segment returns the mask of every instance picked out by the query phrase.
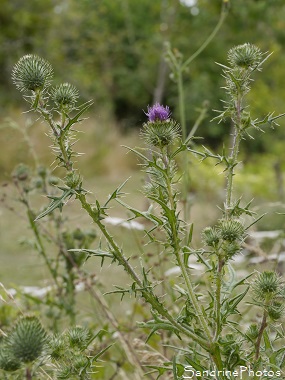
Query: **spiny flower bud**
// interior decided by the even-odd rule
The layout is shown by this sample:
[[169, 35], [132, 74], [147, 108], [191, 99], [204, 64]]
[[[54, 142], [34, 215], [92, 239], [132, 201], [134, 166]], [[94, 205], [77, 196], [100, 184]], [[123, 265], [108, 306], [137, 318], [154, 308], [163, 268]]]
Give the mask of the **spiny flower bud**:
[[237, 254], [241, 249], [240, 244], [238, 242], [234, 241], [235, 242], [226, 242], [223, 247], [224, 253], [225, 251], [225, 256], [229, 259], [233, 258], [233, 256]]
[[19, 181], [27, 181], [25, 180], [29, 179], [30, 170], [29, 167], [24, 164], [19, 164], [14, 170], [12, 174], [13, 177]]
[[51, 90], [51, 96], [56, 105], [59, 109], [64, 111], [69, 112], [73, 110], [79, 96], [79, 93], [75, 86], [74, 86], [69, 83], [64, 83], [57, 86]]
[[29, 54], [24, 56], [17, 62], [12, 71], [12, 79], [17, 88], [21, 91], [33, 91], [42, 90], [46, 87], [50, 85], [51, 80], [53, 76], [53, 69], [50, 63], [37, 55]]
[[281, 285], [281, 280], [277, 273], [272, 271], [265, 271], [263, 272], [258, 274], [256, 279], [253, 281], [252, 286], [252, 290], [254, 294], [254, 295], [257, 299], [262, 300], [273, 299], [273, 298], [281, 293], [283, 287]]
[[220, 237], [218, 231], [214, 228], [210, 227], [206, 227], [202, 232], [202, 239], [206, 245], [210, 246], [211, 247], [215, 247], [219, 243]]
[[59, 360], [64, 357], [64, 355], [66, 351], [65, 342], [63, 338], [59, 336], [52, 336], [48, 343], [48, 353], [50, 356], [52, 360]]
[[284, 302], [278, 301], [273, 301], [271, 305], [267, 308], [267, 311], [269, 316], [273, 321], [277, 321], [278, 320], [284, 315], [285, 307]]
[[163, 106], [157, 103], [151, 107], [148, 106], [148, 111], [146, 114], [148, 117], [148, 122], [143, 125], [143, 130], [141, 134], [147, 144], [156, 147], [162, 148], [171, 144], [175, 139], [179, 138], [180, 134], [180, 129], [178, 124], [174, 120], [170, 119], [170, 111], [168, 106]]
[[220, 233], [220, 235], [222, 239], [230, 242], [234, 242], [234, 241], [243, 239], [245, 234], [244, 226], [243, 225], [240, 221], [231, 219], [223, 219], [219, 221], [218, 229]]
[[42, 354], [43, 350], [46, 340], [46, 333], [40, 322], [37, 317], [33, 316], [27, 316], [20, 318], [12, 330], [7, 339], [7, 347], [14, 355], [20, 361], [24, 363], [28, 363], [33, 361], [37, 359]]
[[4, 346], [0, 347], [0, 368], [6, 371], [12, 372], [17, 370], [20, 368], [21, 364], [21, 363], [18, 358], [16, 358], [12, 352], [3, 345]]
[[87, 357], [83, 355], [77, 355], [73, 361], [72, 366], [73, 364], [74, 372], [79, 373], [83, 372], [82, 369], [86, 368], [88, 366], [89, 362]]
[[44, 179], [44, 177], [45, 179], [47, 175], [47, 171], [46, 167], [45, 167], [41, 165], [42, 166], [40, 166], [37, 168], [37, 172], [40, 177]]
[[251, 340], [256, 340], [259, 334], [259, 328], [257, 324], [251, 324], [248, 328], [246, 332], [246, 336]]
[[263, 54], [259, 48], [249, 43], [244, 43], [246, 44], [236, 46], [229, 50], [228, 56], [228, 60], [231, 65], [231, 66], [235, 67], [236, 66], [246, 69], [250, 68], [254, 68], [258, 66], [262, 59]]
[[57, 185], [59, 182], [59, 178], [54, 176], [49, 176], [48, 179], [48, 183], [51, 185]]
[[60, 369], [59, 369], [57, 373], [57, 379], [60, 380], [70, 379], [71, 375], [71, 371], [68, 367], [64, 367]]
[[91, 333], [90, 332], [87, 328], [79, 327], [81, 326], [77, 326], [73, 328], [71, 328], [67, 331], [66, 336], [70, 343], [71, 348], [72, 347], [76, 346], [77, 347], [81, 350], [85, 350], [87, 347], [91, 337]]
[[74, 172], [71, 172], [67, 174], [65, 178], [65, 183], [68, 187], [73, 188], [73, 189], [77, 187], [81, 184], [82, 180], [80, 175]]

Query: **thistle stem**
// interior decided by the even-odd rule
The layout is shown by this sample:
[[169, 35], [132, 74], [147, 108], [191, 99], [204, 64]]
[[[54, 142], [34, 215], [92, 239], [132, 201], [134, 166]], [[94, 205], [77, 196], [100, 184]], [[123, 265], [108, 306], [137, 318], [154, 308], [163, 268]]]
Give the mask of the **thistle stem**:
[[[197, 299], [191, 282], [189, 278], [182, 254], [180, 243], [180, 239], [178, 235], [177, 229], [177, 225], [176, 221], [178, 216], [176, 215], [176, 217], [172, 219], [168, 218], [169, 224], [170, 224], [173, 241], [172, 245], [175, 256], [182, 273], [187, 289], [189, 298], [194, 308], [197, 317], [199, 321], [200, 325], [205, 333], [209, 342], [212, 342], [212, 335], [199, 303]], [[170, 180], [168, 175], [166, 175], [166, 179], [168, 195], [171, 209], [173, 212], [173, 214], [176, 214], [176, 206]], [[165, 162], [169, 162], [168, 156], [165, 160]]]
[[216, 275], [216, 290], [215, 305], [216, 329], [215, 334], [214, 341], [217, 341], [220, 335], [221, 329], [221, 295], [222, 283], [223, 273], [222, 273], [224, 265], [224, 259], [219, 258], [218, 265], [218, 269]]
[[151, 290], [144, 289], [143, 283], [139, 277], [131, 266], [127, 258], [125, 258], [119, 247], [118, 247], [113, 238], [108, 232], [105, 227], [98, 218], [95, 214], [90, 204], [88, 203], [84, 194], [78, 194], [77, 197], [81, 203], [83, 209], [85, 209], [93, 220], [97, 225], [103, 234], [110, 245], [113, 254], [118, 263], [123, 266], [126, 271], [130, 276], [137, 284], [141, 289], [140, 289], [142, 296], [153, 308], [155, 310], [162, 316], [171, 323], [173, 327], [198, 343], [203, 347], [209, 351], [210, 349], [210, 345], [208, 341], [204, 339], [193, 333], [184, 326], [180, 324], [169, 314], [167, 310], [164, 306], [153, 293]]
[[264, 331], [267, 326], [267, 312], [264, 310], [263, 316], [259, 331], [257, 339], [255, 346], [256, 350], [255, 354], [255, 358], [256, 362], [259, 358], [260, 352], [260, 347], [262, 338]]
[[207, 38], [201, 46], [186, 60], [182, 66], [182, 70], [183, 70], [206, 48], [216, 35], [220, 29], [223, 24], [228, 13], [228, 10], [227, 1], [223, 1], [223, 3], [220, 15], [218, 22], [212, 32]]

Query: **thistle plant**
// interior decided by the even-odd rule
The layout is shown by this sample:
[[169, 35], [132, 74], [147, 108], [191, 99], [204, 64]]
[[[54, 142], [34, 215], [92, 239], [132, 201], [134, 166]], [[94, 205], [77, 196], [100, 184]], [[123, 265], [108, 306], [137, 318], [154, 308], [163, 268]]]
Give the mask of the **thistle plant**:
[[[251, 226], [259, 220], [250, 208], [251, 202], [244, 205], [241, 198], [235, 198], [234, 179], [239, 162], [240, 143], [249, 135], [250, 128], [260, 129], [267, 124], [274, 126], [278, 117], [269, 114], [261, 120], [251, 118], [246, 96], [253, 80], [252, 75], [261, 69], [268, 56], [250, 43], [231, 48], [228, 57], [228, 66], [221, 65], [226, 83], [225, 88], [227, 96], [224, 108], [214, 120], [220, 122], [230, 119], [233, 127], [232, 144], [228, 150], [224, 148], [222, 154], [215, 154], [206, 148], [194, 150], [190, 144], [192, 136], [181, 138], [180, 126], [171, 116], [169, 107], [158, 104], [148, 107], [146, 114], [148, 118], [142, 129], [141, 136], [147, 146], [141, 149], [128, 148], [140, 159], [142, 167], [151, 180], [142, 190], [152, 205], [147, 211], [141, 211], [122, 200], [124, 183], [116, 188], [102, 205], [97, 199], [91, 202], [89, 192], [84, 189], [82, 176], [74, 167], [73, 157], [77, 155], [73, 150], [74, 126], [80, 122], [80, 117], [90, 107], [91, 101], [76, 108], [78, 94], [72, 85], [62, 84], [50, 90], [49, 74], [40, 86], [37, 81], [33, 87], [25, 76], [29, 72], [28, 68], [46, 66], [40, 57], [28, 56], [18, 62], [13, 72], [13, 79], [18, 88], [31, 92], [31, 96], [26, 98], [35, 112], [39, 113], [49, 126], [57, 164], [65, 170], [63, 185], [58, 186], [61, 196], [51, 196], [50, 205], [35, 218], [36, 222], [58, 210], [62, 211], [65, 204], [72, 198], [77, 200], [96, 226], [102, 237], [99, 247], [71, 249], [76, 254], [86, 253], [95, 258], [100, 258], [102, 265], [107, 259], [123, 268], [130, 278], [131, 286], [114, 291], [123, 296], [127, 294], [142, 298], [149, 307], [152, 319], [140, 323], [141, 328], [150, 330], [148, 341], [159, 331], [167, 331], [172, 339], [168, 349], [173, 350], [172, 359], [162, 365], [151, 366], [162, 375], [172, 368], [174, 379], [193, 378], [211, 379], [213, 375], [219, 380], [232, 379], [241, 368], [254, 371], [254, 379], [266, 376], [264, 371], [273, 371], [276, 378], [280, 377], [284, 362], [284, 334], [281, 326], [284, 307], [285, 288], [283, 280], [274, 272], [255, 273], [237, 280], [233, 266], [235, 257], [240, 251]], [[195, 248], [192, 243], [193, 225], [182, 219], [180, 200], [180, 172], [176, 161], [179, 154], [193, 153], [205, 159], [210, 158], [223, 165], [226, 182], [225, 199], [220, 218], [214, 226], [206, 227], [202, 233], [203, 248]], [[164, 286], [170, 291], [165, 294], [161, 293], [161, 286], [152, 267], [147, 266], [142, 254], [140, 265], [135, 267], [131, 263], [131, 259], [108, 230], [104, 221], [114, 200], [132, 214], [131, 219], [142, 218], [149, 228], [144, 231], [149, 247], [155, 244], [163, 255], [169, 256], [180, 269], [180, 277], [175, 284], [164, 279]], [[198, 261], [204, 268], [198, 279], [193, 274], [189, 259]], [[261, 319], [253, 315], [247, 317], [245, 307], [249, 304], [263, 313]], [[248, 328], [244, 328], [251, 318], [257, 319]], [[63, 372], [61, 379], [75, 374]], [[190, 371], [193, 377], [186, 377]], [[253, 219], [247, 224], [248, 217]]]
[[[32, 315], [27, 315], [19, 318], [11, 329], [0, 342], [0, 367], [4, 372], [5, 379], [9, 378], [14, 379], [24, 379], [28, 380], [37, 379], [74, 379], [89, 380], [96, 367], [96, 361], [107, 351], [110, 346], [105, 347], [95, 355], [91, 353], [91, 346], [93, 341], [101, 332], [99, 331], [96, 335], [92, 334], [89, 330], [80, 326], [73, 327], [68, 329], [59, 335], [48, 334], [37, 317]], [[12, 377], [7, 377], [10, 373]]]
[[13, 327], [9, 334], [2, 339], [0, 349], [0, 368], [8, 372], [13, 372], [18, 370], [22, 367], [24, 367], [25, 379], [29, 380], [32, 379], [33, 366], [36, 361], [43, 357], [47, 337], [47, 333], [37, 318], [33, 316], [26, 316], [20, 318]]

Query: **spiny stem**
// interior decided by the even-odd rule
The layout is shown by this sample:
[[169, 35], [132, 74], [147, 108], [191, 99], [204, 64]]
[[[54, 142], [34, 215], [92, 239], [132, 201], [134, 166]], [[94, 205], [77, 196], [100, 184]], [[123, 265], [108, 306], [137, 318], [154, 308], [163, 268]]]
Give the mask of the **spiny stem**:
[[227, 179], [226, 194], [225, 215], [228, 219], [232, 201], [233, 187], [233, 182], [234, 172], [235, 168], [238, 163], [238, 158], [239, 148], [242, 136], [241, 124], [242, 104], [242, 95], [238, 94], [236, 105], [235, 115], [234, 136], [233, 141], [231, 149], [231, 153], [229, 157], [229, 162], [227, 170]]
[[123, 266], [126, 271], [130, 276], [137, 284], [142, 289], [140, 290], [143, 297], [147, 303], [151, 304], [154, 309], [162, 316], [166, 318], [177, 330], [199, 343], [202, 347], [210, 349], [209, 342], [206, 340], [193, 333], [184, 326], [180, 324], [169, 314], [167, 310], [164, 306], [152, 292], [151, 290], [143, 290], [143, 283], [129, 263], [128, 259], [126, 259], [112, 237], [108, 232], [105, 227], [94, 213], [91, 206], [87, 201], [85, 195], [81, 194], [78, 194], [77, 197], [81, 203], [82, 207], [86, 210], [93, 220], [97, 225], [103, 234], [113, 250], [113, 254], [118, 263]]
[[224, 265], [224, 259], [219, 258], [218, 265], [218, 269], [216, 275], [216, 291], [215, 306], [216, 316], [215, 314], [216, 320], [216, 328], [214, 340], [217, 341], [220, 335], [221, 329], [221, 295], [222, 283], [223, 273], [222, 273]]
[[264, 331], [267, 326], [267, 312], [264, 310], [263, 316], [261, 324], [259, 331], [257, 340], [255, 346], [256, 350], [255, 355], [255, 360], [257, 361], [259, 357], [260, 353], [260, 347], [263, 334]]
[[[173, 240], [173, 245], [174, 253], [183, 276], [187, 289], [190, 300], [193, 306], [201, 327], [202, 327], [206, 335], [209, 342], [212, 342], [212, 338], [210, 328], [209, 330], [208, 324], [204, 316], [201, 308], [199, 303], [197, 299], [185, 265], [184, 263], [184, 259], [181, 255], [181, 251], [180, 240], [177, 232], [177, 228], [176, 219], [174, 220], [169, 220], [172, 232]], [[176, 214], [176, 209], [174, 197], [171, 186], [171, 183], [168, 175], [166, 175], [166, 179], [168, 195], [171, 209], [173, 210], [174, 214]], [[164, 161], [168, 162], [168, 159]]]

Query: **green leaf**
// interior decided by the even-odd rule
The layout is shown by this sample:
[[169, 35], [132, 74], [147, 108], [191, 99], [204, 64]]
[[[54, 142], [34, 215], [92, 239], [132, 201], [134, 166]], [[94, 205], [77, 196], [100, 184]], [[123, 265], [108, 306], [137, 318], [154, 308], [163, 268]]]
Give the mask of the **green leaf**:
[[152, 222], [157, 226], [158, 225], [163, 225], [163, 221], [159, 218], [157, 217], [153, 214], [149, 212], [149, 210], [145, 212], [142, 212], [128, 205], [124, 202], [119, 199], [116, 199], [119, 204], [120, 204], [133, 213], [135, 217], [142, 217]]
[[108, 198], [108, 199], [104, 205], [103, 208], [106, 208], [109, 202], [113, 200], [118, 198], [119, 197], [124, 194], [121, 190], [128, 181], [130, 178], [130, 177], [124, 181], [120, 186], [118, 186]]
[[51, 213], [56, 209], [59, 208], [61, 212], [62, 210], [62, 208], [65, 203], [64, 201], [72, 197], [75, 193], [76, 192], [72, 189], [68, 188], [68, 189], [63, 190], [63, 194], [61, 196], [57, 197], [51, 196], [47, 196], [52, 199], [53, 199], [46, 210], [37, 216], [35, 220], [36, 221], [42, 218]]
[[151, 337], [156, 331], [161, 330], [166, 330], [171, 331], [176, 334], [179, 339], [181, 340], [181, 338], [179, 334], [179, 330], [174, 327], [171, 323], [161, 320], [150, 320], [152, 321], [144, 322], [140, 322], [137, 324], [141, 327], [147, 328], [151, 328], [151, 331], [148, 336], [146, 340], [147, 343]]
[[[167, 372], [172, 369], [171, 368], [172, 363], [170, 361], [169, 363], [165, 363], [164, 366], [148, 365], [144, 365], [144, 367], [153, 369], [158, 372], [158, 377], [155, 379], [157, 380], [166, 372]], [[155, 371], [150, 371], [146, 373], [146, 375], [151, 374]]]
[[176, 360], [177, 356], [176, 354], [173, 358], [173, 372], [174, 380], [179, 380], [183, 379], [180, 377], [183, 375], [184, 371], [184, 366], [180, 364], [177, 364]]
[[[104, 263], [104, 259], [107, 258], [114, 259], [114, 258], [113, 254], [107, 251], [101, 250], [100, 248], [92, 250], [93, 249], [70, 249], [67, 251], [79, 253], [82, 252], [87, 254], [90, 256], [100, 257], [101, 259], [101, 267], [102, 267]], [[86, 260], [87, 262], [87, 259]]]
[[79, 111], [74, 117], [70, 119], [68, 123], [62, 131], [63, 135], [65, 135], [75, 123], [77, 123], [81, 121], [79, 118], [84, 112], [90, 108], [93, 103], [93, 101], [91, 100], [87, 102], [80, 106], [80, 110]]

